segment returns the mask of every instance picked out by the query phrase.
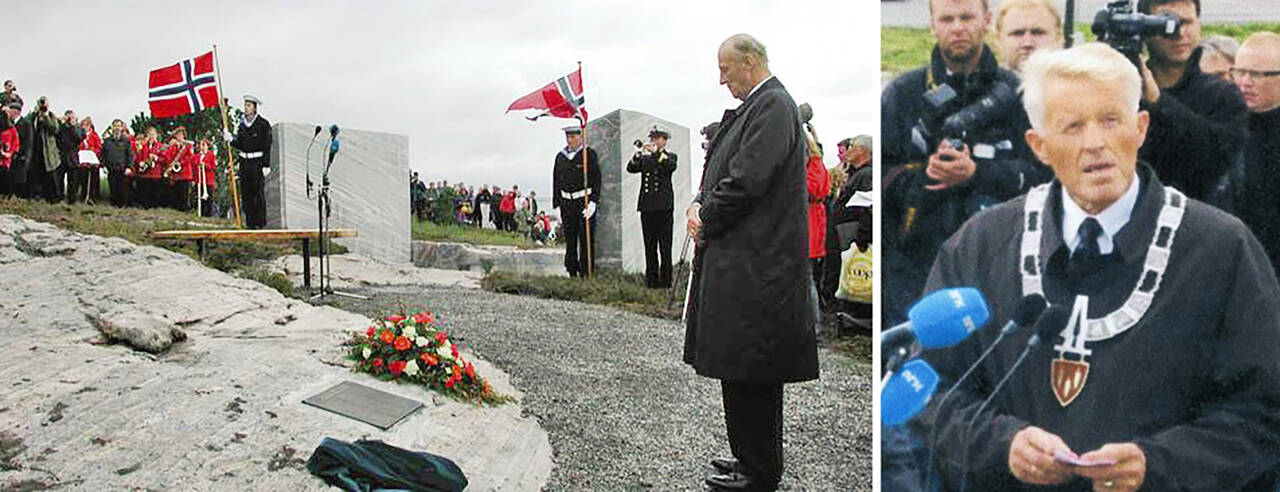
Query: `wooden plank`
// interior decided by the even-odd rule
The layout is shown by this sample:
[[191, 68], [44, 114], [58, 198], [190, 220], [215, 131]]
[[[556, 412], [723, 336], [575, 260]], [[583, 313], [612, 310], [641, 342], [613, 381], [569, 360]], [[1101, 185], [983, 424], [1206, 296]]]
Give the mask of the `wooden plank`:
[[[245, 240], [249, 239], [264, 240], [290, 240], [308, 238], [319, 238], [319, 232], [315, 229], [276, 229], [274, 230], [185, 230], [155, 231], [150, 233], [151, 237], [159, 239], [186, 239]], [[352, 237], [358, 237], [358, 231], [354, 229], [333, 229], [326, 232], [326, 236], [333, 238]]]

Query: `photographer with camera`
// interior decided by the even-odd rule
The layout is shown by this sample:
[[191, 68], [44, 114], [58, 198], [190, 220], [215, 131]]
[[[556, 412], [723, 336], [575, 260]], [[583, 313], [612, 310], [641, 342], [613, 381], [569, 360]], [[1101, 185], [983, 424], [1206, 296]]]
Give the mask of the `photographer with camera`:
[[[1171, 34], [1156, 34], [1152, 28], [1142, 28], [1142, 39], [1150, 58], [1138, 67], [1143, 79], [1142, 108], [1151, 114], [1150, 131], [1140, 157], [1152, 165], [1162, 180], [1184, 192], [1187, 196], [1217, 205], [1224, 205], [1222, 197], [1215, 192], [1242, 145], [1245, 135], [1244, 127], [1237, 122], [1247, 112], [1240, 91], [1230, 83], [1200, 71], [1201, 49], [1200, 0], [1138, 0], [1138, 13], [1149, 16], [1170, 16], [1178, 19], [1180, 26]], [[1111, 30], [1133, 31], [1135, 25], [1160, 26], [1160, 22], [1142, 22], [1148, 19], [1136, 18], [1127, 25], [1122, 21], [1109, 23]], [[1128, 6], [1128, 1], [1112, 2], [1108, 6], [1113, 19], [1120, 15], [1117, 11]], [[1137, 55], [1114, 42], [1106, 41], [1131, 59]], [[1098, 33], [1102, 27], [1095, 21], [1094, 32]]]
[[1031, 186], [1049, 180], [1049, 172], [1032, 157], [1023, 137], [1029, 125], [1016, 92], [1019, 82], [1015, 74], [999, 67], [993, 53], [982, 41], [993, 18], [986, 0], [930, 0], [931, 29], [937, 40], [930, 65], [901, 75], [884, 90], [881, 101], [884, 175], [883, 200], [884, 275], [883, 318], [887, 326], [904, 321], [907, 306], [920, 295], [935, 255], [943, 241], [973, 215], [987, 207], [1019, 195]]
[[[28, 198], [41, 197], [52, 203], [59, 199], [58, 189], [55, 185], [54, 176], [61, 162], [57, 139], [57, 134], [60, 122], [49, 106], [48, 99], [42, 95], [37, 101], [35, 108], [20, 121], [19, 137], [21, 142], [30, 142], [31, 146], [24, 144], [27, 160], [27, 188], [21, 196]], [[21, 138], [26, 135], [31, 135], [30, 139]]]

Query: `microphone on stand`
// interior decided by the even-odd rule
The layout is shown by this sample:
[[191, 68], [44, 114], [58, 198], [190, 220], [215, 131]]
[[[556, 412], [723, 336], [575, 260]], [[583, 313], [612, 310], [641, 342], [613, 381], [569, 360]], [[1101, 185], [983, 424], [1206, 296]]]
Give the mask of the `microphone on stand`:
[[968, 436], [982, 411], [986, 408], [1031, 352], [1038, 347], [1045, 341], [1059, 335], [1065, 328], [1070, 318], [1071, 310], [1064, 305], [1055, 305], [1048, 308], [1035, 325], [1035, 332], [1028, 340], [1026, 346], [1005, 375], [993, 388], [991, 392], [978, 408], [976, 412], [970, 416], [969, 422], [962, 434], [961, 442], [963, 443], [965, 456], [960, 489], [963, 492], [965, 488], [970, 467], [969, 462], [969, 453]]
[[314, 130], [313, 136], [309, 143], [306, 153], [306, 156], [304, 161], [306, 165], [306, 189], [307, 197], [311, 198], [314, 185], [309, 172], [309, 153], [316, 139], [322, 130], [321, 126], [317, 125]]
[[923, 410], [936, 390], [940, 378], [935, 370], [923, 359], [913, 359], [905, 364], [884, 386], [880, 394], [881, 421], [883, 425], [896, 426], [906, 422]]
[[338, 125], [334, 124], [329, 127], [330, 138], [331, 140], [328, 157], [328, 164], [331, 165], [340, 148], [340, 141], [338, 138], [340, 131]]
[[920, 299], [908, 310], [908, 321], [883, 332], [881, 336], [881, 349], [890, 351], [892, 355], [884, 357], [886, 375], [882, 379], [887, 381], [907, 358], [908, 348], [933, 349], [954, 346], [987, 322], [990, 313], [984, 298], [978, 289], [970, 287], [941, 289]]
[[[1045, 312], [1048, 303], [1041, 294], [1034, 293], [1022, 298], [1017, 305], [1013, 316], [999, 332], [996, 338], [991, 344], [980, 356], [952, 385], [943, 395], [936, 407], [939, 414], [945, 404], [955, 391], [981, 364], [994, 350], [1007, 335], [1012, 333], [1024, 326], [1029, 326], [1038, 321]], [[929, 449], [929, 455], [926, 468], [926, 485], [925, 490], [930, 490], [932, 475], [931, 471], [934, 459], [934, 448], [937, 432], [937, 424], [931, 427], [929, 438], [926, 442]]]

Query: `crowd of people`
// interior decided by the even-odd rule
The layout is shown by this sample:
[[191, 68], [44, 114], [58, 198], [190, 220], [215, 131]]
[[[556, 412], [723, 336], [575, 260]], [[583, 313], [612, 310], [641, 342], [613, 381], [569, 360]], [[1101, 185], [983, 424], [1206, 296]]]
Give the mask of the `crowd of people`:
[[[504, 191], [500, 187], [487, 185], [477, 188], [460, 183], [451, 185], [446, 181], [423, 183], [416, 171], [410, 175], [409, 192], [413, 215], [420, 221], [429, 221], [442, 224], [453, 224], [477, 227], [491, 227], [498, 230], [512, 232], [527, 236], [537, 244], [549, 244], [555, 241], [556, 235], [554, 220], [544, 211], [539, 210], [536, 191], [531, 191], [526, 195], [521, 192], [517, 184]], [[484, 221], [487, 208], [488, 222]]]
[[[1268, 415], [1279, 400], [1275, 344], [1238, 353], [1235, 348], [1276, 337], [1277, 297], [1275, 266], [1280, 258], [1280, 197], [1271, 188], [1280, 175], [1280, 34], [1259, 31], [1242, 40], [1202, 36], [1200, 0], [1139, 0], [1138, 14], [1177, 19], [1175, 32], [1142, 35], [1140, 47], [1127, 42], [1138, 18], [1118, 16], [1102, 26], [1102, 41], [1064, 49], [1062, 14], [1050, 0], [1001, 0], [994, 12], [987, 0], [930, 0], [930, 26], [936, 42], [928, 65], [896, 77], [882, 93], [883, 203], [883, 325], [907, 322], [908, 308], [924, 294], [945, 287], [975, 286], [985, 293], [995, 324], [1009, 320], [1019, 299], [1036, 293], [1074, 313], [1044, 341], [1058, 356], [1051, 362], [1012, 373], [1022, 345], [995, 347], [996, 333], [984, 331], [952, 349], [925, 356], [948, 386], [976, 367], [944, 407], [935, 399], [922, 419], [884, 434], [885, 490], [923, 490], [932, 482], [946, 489], [1021, 490], [1039, 486], [1054, 490], [1275, 490], [1280, 461], [1280, 427]], [[1008, 372], [1008, 388], [996, 395], [996, 380]], [[1239, 294], [1247, 290], [1259, 303], [1247, 306]], [[983, 43], [994, 23], [993, 47]], [[989, 345], [991, 359], [978, 358]]]
[[[99, 134], [91, 116], [79, 117], [73, 109], [65, 109], [60, 116], [52, 109], [49, 98], [42, 96], [23, 114], [25, 104], [13, 80], [6, 80], [0, 102], [5, 114], [0, 120], [0, 195], [67, 203], [98, 203], [103, 201], [101, 179], [107, 179], [107, 203], [119, 207], [165, 207], [185, 212], [198, 209], [201, 216], [222, 216], [226, 213], [212, 200], [218, 185], [218, 161], [211, 136], [206, 134], [190, 140], [186, 127], [177, 126], [165, 134], [155, 124], [136, 134], [120, 119], [113, 119], [104, 136]], [[239, 141], [227, 132], [226, 139], [236, 148], [253, 146], [256, 153], [243, 153], [242, 176], [252, 164], [258, 177], [263, 175], [270, 142], [268, 134], [251, 144], [248, 131], [242, 131]], [[265, 223], [260, 177], [257, 186], [245, 186], [246, 213], [253, 228], [261, 228]], [[246, 121], [258, 123], [256, 133], [270, 132], [265, 119], [256, 118], [257, 99], [246, 95]]]

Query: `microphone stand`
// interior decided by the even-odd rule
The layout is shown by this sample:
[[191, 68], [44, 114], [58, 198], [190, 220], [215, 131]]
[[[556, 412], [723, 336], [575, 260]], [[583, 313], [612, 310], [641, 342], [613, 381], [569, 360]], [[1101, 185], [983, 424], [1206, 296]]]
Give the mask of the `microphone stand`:
[[[318, 212], [318, 237], [319, 293], [312, 296], [311, 301], [322, 300], [329, 295], [336, 295], [363, 300], [369, 300], [365, 296], [334, 290], [331, 284], [331, 275], [332, 271], [331, 264], [327, 264], [330, 256], [327, 250], [329, 223], [331, 208], [331, 203], [329, 171], [332, 164], [332, 154], [329, 161], [323, 168], [321, 187], [317, 196]], [[331, 136], [330, 141], [331, 148], [336, 136]]]

